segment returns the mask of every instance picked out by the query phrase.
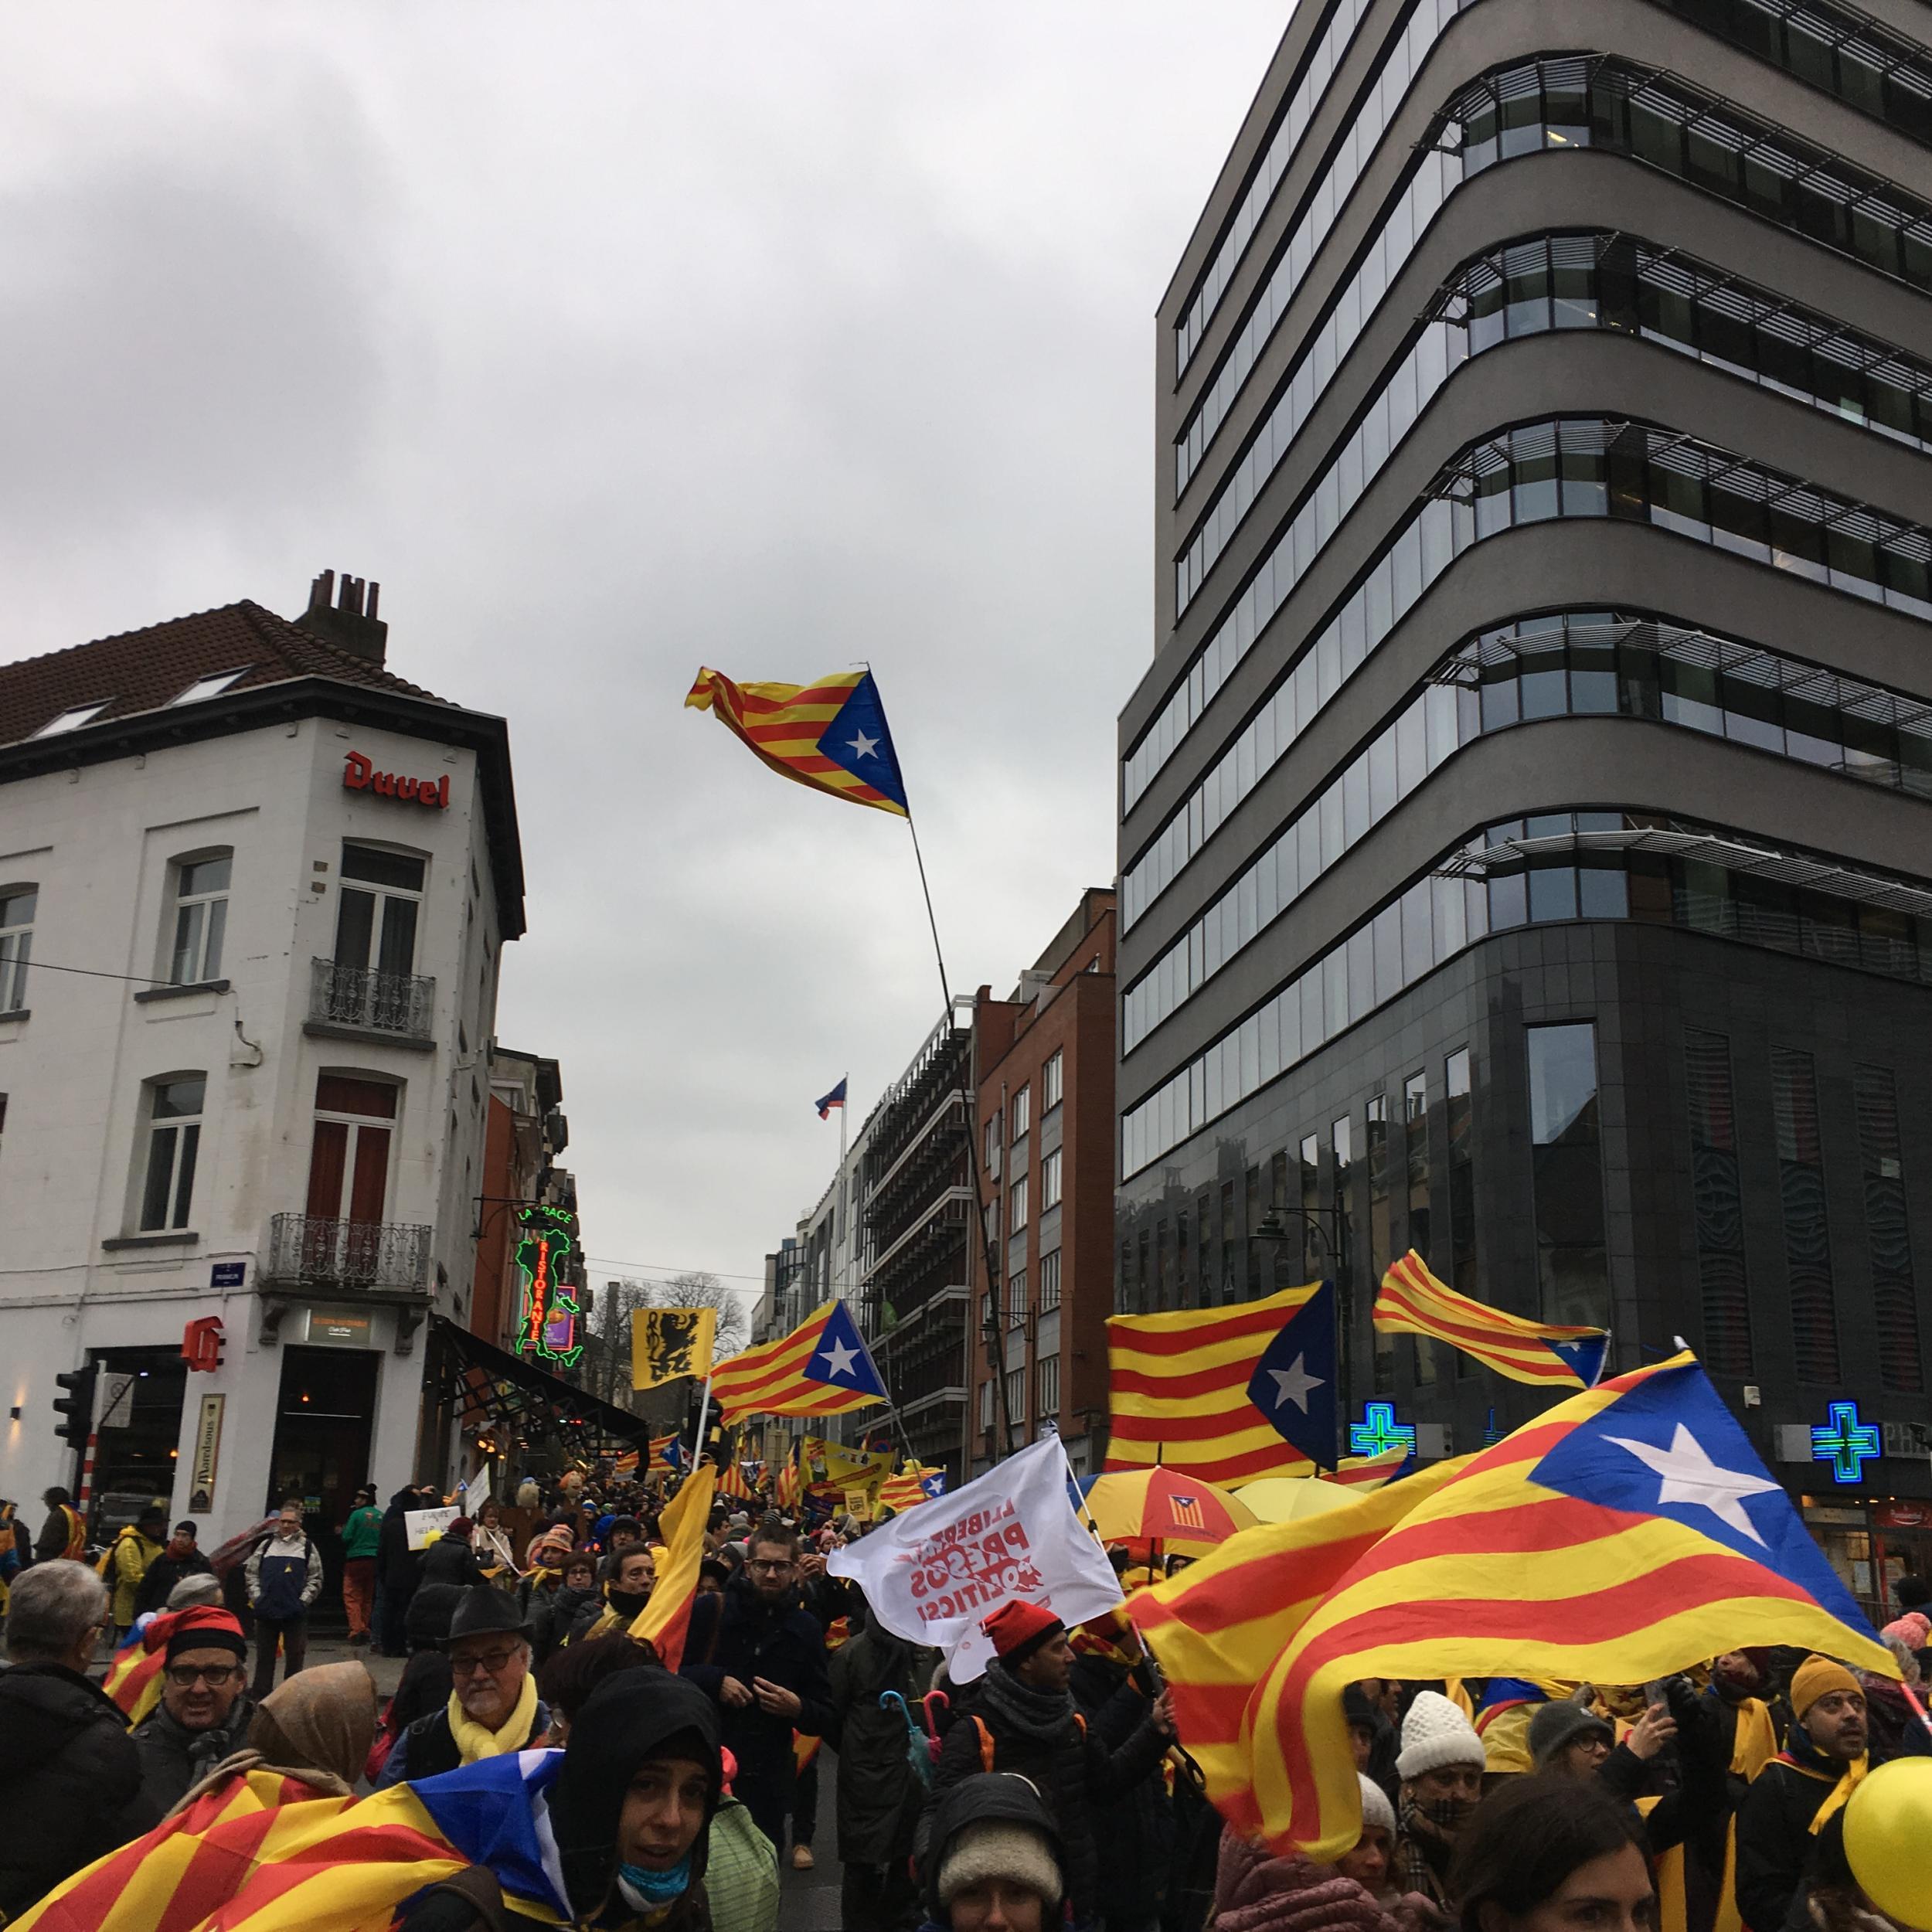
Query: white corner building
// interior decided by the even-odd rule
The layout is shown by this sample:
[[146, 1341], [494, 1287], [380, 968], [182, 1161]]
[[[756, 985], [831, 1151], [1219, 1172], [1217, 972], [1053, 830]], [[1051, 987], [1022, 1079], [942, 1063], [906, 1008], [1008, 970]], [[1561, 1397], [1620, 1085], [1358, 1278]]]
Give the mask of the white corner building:
[[[307, 1499], [314, 1531], [332, 1536], [356, 1488], [443, 1476], [454, 1430], [424, 1381], [427, 1321], [467, 1318], [501, 946], [523, 932], [522, 875], [505, 723], [439, 699], [389, 671], [374, 586], [325, 573], [293, 622], [247, 600], [0, 668], [0, 1380], [9, 1412], [0, 1441], [0, 1488], [36, 1526], [44, 1488], [90, 1485], [110, 1525], [138, 1496], [197, 1520], [209, 1549], [295, 1492]], [[57, 1374], [97, 1366], [92, 1467], [57, 1434]]]

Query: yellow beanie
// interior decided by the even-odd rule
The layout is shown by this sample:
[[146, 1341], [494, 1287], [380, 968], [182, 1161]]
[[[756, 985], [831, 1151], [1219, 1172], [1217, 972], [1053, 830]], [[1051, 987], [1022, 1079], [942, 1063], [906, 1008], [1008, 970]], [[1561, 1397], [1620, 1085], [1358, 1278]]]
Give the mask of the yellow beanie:
[[1849, 1692], [1862, 1696], [1857, 1681], [1848, 1668], [1833, 1660], [1815, 1655], [1808, 1656], [1792, 1676], [1789, 1693], [1793, 1716], [1801, 1723], [1810, 1708], [1823, 1696], [1833, 1692]]

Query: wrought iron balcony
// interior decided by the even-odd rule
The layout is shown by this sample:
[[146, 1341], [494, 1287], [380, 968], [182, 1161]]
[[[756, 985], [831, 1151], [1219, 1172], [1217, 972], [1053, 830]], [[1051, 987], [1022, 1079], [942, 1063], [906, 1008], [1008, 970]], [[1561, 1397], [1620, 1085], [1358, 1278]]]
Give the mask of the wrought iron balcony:
[[344, 1026], [424, 1042], [430, 1039], [435, 986], [434, 977], [391, 974], [340, 964], [324, 957], [313, 958], [309, 1019], [311, 1025]]
[[264, 1285], [391, 1296], [425, 1294], [432, 1230], [427, 1225], [368, 1223], [284, 1213], [273, 1216]]

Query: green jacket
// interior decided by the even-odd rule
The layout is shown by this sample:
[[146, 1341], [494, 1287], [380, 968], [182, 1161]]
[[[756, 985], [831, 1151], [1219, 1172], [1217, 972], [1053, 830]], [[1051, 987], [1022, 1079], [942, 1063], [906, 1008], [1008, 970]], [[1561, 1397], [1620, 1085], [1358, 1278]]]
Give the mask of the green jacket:
[[376, 1557], [379, 1550], [383, 1512], [378, 1507], [369, 1505], [353, 1511], [342, 1529], [345, 1560]]

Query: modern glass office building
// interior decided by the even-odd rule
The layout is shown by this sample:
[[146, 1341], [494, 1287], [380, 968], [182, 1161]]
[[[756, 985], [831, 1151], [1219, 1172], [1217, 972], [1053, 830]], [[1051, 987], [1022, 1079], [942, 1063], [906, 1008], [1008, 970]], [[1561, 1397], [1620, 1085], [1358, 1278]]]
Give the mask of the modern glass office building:
[[[1383, 1402], [1437, 1447], [1471, 1448], [1540, 1403], [1431, 1344], [1373, 1336], [1367, 1312], [1383, 1269], [1412, 1245], [1452, 1284], [1510, 1310], [1610, 1326], [1622, 1369], [1691, 1344], [1868, 1599], [1889, 1570], [1930, 1560], [1932, 1273], [1932, 7], [1890, 0], [1860, 12], [1821, 0], [1301, 0], [1186, 249], [1158, 320], [1156, 651], [1121, 718], [1117, 1298], [1134, 1311], [1219, 1302], [1322, 1273], [1342, 1284], [1349, 1404]], [[1811, 1430], [1862, 1432], [1841, 1454]]]

